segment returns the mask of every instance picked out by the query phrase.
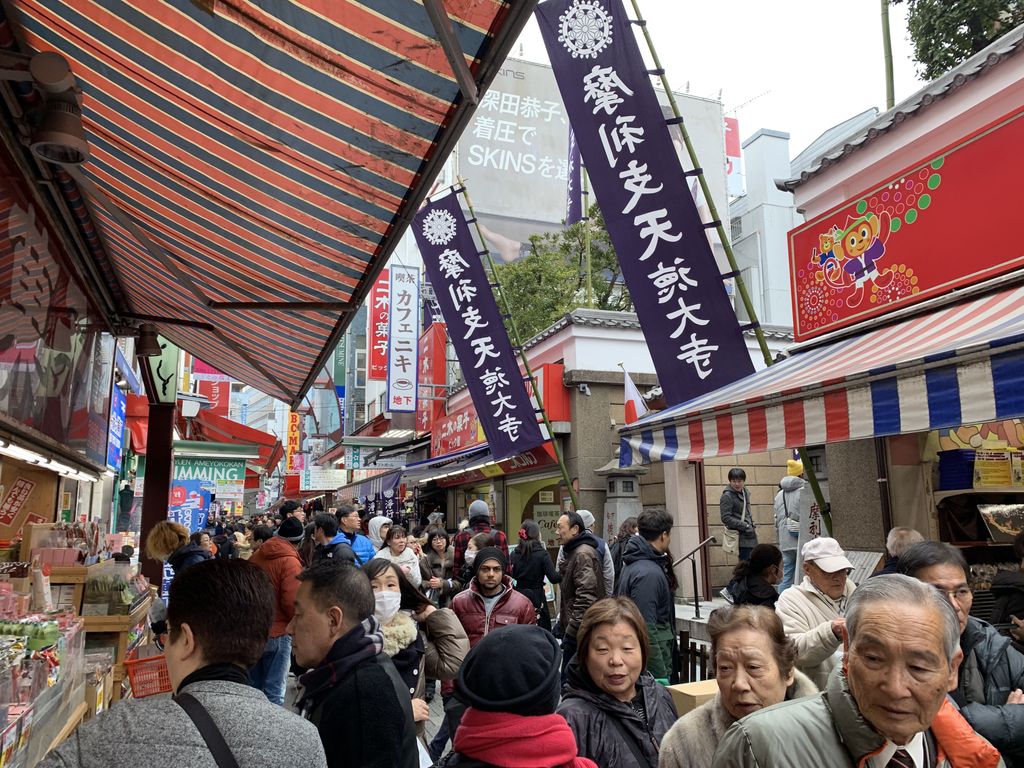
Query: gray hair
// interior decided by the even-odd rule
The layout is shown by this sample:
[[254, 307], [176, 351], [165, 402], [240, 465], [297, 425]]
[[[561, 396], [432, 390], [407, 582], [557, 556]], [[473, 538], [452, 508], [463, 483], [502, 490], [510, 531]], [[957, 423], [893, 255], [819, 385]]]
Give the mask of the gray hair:
[[851, 645], [855, 641], [862, 611], [865, 607], [875, 603], [886, 602], [904, 605], [931, 605], [938, 613], [943, 623], [943, 644], [948, 663], [952, 662], [953, 657], [960, 646], [960, 628], [958, 619], [954, 610], [944, 595], [931, 585], [901, 574], [889, 574], [870, 578], [857, 588], [849, 600], [846, 615], [846, 625]]
[[886, 550], [890, 556], [898, 558], [908, 549], [915, 544], [925, 541], [923, 535], [915, 529], [907, 527], [895, 527], [889, 531], [886, 541]]

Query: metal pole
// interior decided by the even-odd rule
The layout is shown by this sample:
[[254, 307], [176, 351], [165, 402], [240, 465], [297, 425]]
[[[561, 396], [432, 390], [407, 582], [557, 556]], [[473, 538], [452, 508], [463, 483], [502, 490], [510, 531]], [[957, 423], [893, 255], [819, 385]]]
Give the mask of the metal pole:
[[591, 243], [591, 226], [589, 214], [589, 183], [588, 174], [585, 167], [581, 169], [582, 183], [582, 194], [584, 233], [584, 249], [586, 276], [586, 295], [588, 308], [594, 309], [594, 298], [592, 276]]
[[[754, 307], [736, 260], [730, 241], [711, 194], [706, 178], [701, 172], [697, 177], [711, 216], [731, 270], [735, 276], [736, 286], [748, 318], [753, 325], [755, 334], [766, 365], [771, 366], [774, 360], [761, 327]], [[681, 113], [655, 48], [649, 31], [640, 11], [638, 0], [631, 0], [637, 20], [643, 32], [648, 48], [675, 117], [689, 157], [694, 168], [700, 167], [696, 153]], [[820, 487], [812, 467], [807, 459], [805, 448], [801, 447], [799, 451], [813, 494], [826, 521], [830, 526], [831, 520]]]
[[700, 591], [697, 578], [697, 567], [695, 554], [690, 558], [692, 569], [692, 575], [694, 590], [695, 619], [701, 619], [700, 608]]
[[508, 319], [508, 328], [512, 342], [518, 351], [520, 359], [531, 382], [540, 412], [548, 433], [554, 454], [567, 487], [574, 510], [579, 508], [578, 499], [543, 403], [542, 393], [536, 386], [532, 370], [520, 338], [512, 312], [504, 292], [488, 245], [474, 211], [466, 184], [462, 178], [458, 176], [458, 183], [462, 190], [470, 215], [475, 221], [476, 231], [481, 242], [493, 283], [504, 312]]
[[881, 17], [882, 25], [883, 45], [886, 85], [886, 107], [888, 111], [894, 108], [894, 76], [892, 50], [889, 14], [889, 0], [881, 0]]

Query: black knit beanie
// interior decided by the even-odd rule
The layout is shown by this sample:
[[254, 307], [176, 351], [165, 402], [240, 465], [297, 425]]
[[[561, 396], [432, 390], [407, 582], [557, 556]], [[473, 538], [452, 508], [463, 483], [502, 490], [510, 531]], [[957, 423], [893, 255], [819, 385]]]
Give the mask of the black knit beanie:
[[501, 712], [527, 716], [548, 715], [554, 713], [559, 702], [561, 650], [558, 643], [550, 633], [535, 625], [511, 625], [494, 631], [483, 637], [465, 658], [457, 679], [457, 695], [460, 700], [478, 710], [489, 712]]
[[501, 565], [503, 574], [507, 575], [509, 572], [507, 559], [502, 550], [497, 547], [485, 547], [477, 552], [473, 561], [474, 569], [474, 575], [476, 575], [482, 563], [488, 560], [497, 560]]

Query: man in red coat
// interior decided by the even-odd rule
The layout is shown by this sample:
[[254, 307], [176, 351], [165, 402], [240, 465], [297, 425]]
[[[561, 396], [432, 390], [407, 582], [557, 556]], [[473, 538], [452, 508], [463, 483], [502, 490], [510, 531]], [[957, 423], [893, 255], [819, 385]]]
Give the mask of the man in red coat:
[[291, 638], [287, 632], [287, 627], [293, 616], [296, 595], [299, 585], [298, 576], [303, 568], [297, 548], [303, 537], [304, 531], [302, 523], [294, 515], [285, 519], [278, 530], [277, 535], [265, 542], [250, 558], [249, 562], [261, 568], [270, 578], [274, 589], [275, 607], [274, 621], [264, 654], [254, 667], [250, 669], [250, 681], [253, 686], [263, 691], [271, 702], [283, 705], [291, 656]]

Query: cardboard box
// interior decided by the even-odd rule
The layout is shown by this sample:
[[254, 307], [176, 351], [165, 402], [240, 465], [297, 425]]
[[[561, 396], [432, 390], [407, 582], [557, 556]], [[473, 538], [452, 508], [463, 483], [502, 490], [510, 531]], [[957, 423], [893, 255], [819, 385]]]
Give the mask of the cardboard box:
[[686, 714], [712, 699], [717, 695], [719, 690], [717, 680], [708, 680], [668, 686], [680, 718]]
[[1010, 452], [1006, 450], [977, 450], [974, 465], [974, 488], [999, 487], [1008, 487], [1012, 486], [1011, 477], [1011, 461]]

